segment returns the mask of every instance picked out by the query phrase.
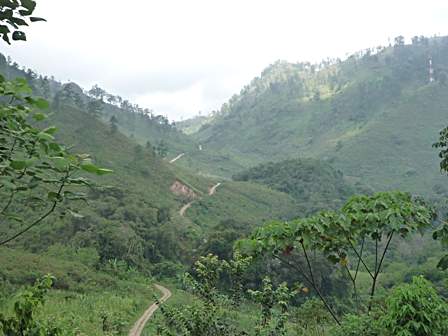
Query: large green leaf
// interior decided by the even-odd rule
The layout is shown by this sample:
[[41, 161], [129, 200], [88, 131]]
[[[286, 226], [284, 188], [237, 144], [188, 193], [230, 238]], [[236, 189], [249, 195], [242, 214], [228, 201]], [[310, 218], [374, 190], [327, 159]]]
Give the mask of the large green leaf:
[[108, 174], [113, 173], [113, 170], [102, 168], [100, 168], [96, 171], [97, 175], [104, 175]]
[[33, 119], [37, 121], [42, 121], [46, 119], [46, 115], [42, 113], [36, 113], [33, 115]]
[[70, 161], [63, 157], [53, 157], [51, 159], [56, 169], [60, 171], [67, 171], [69, 167]]
[[23, 7], [27, 10], [25, 14], [21, 14], [24, 15], [31, 15], [33, 13], [36, 6], [36, 2], [32, 0], [21, 0], [21, 3]]
[[49, 102], [46, 100], [42, 98], [39, 98], [35, 100], [35, 103], [36, 107], [40, 108], [41, 109], [48, 109], [49, 107]]
[[99, 168], [95, 165], [91, 163], [81, 164], [81, 169], [87, 172], [92, 173], [97, 173], [97, 172]]
[[84, 171], [91, 173], [93, 173], [99, 175], [104, 175], [114, 172], [111, 170], [107, 169], [98, 167], [92, 163], [85, 163], [87, 164], [82, 164], [81, 167]]

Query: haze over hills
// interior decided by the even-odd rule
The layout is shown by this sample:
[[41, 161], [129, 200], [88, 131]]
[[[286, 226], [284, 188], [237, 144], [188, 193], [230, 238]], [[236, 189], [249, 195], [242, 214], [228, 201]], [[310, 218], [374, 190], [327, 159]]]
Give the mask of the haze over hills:
[[[343, 61], [334, 60], [315, 65], [304, 63], [293, 64], [279, 61], [265, 69], [261, 75], [255, 79], [206, 121], [202, 118], [198, 121], [203, 125], [191, 136], [210, 151], [220, 154], [241, 166], [249, 167], [260, 163], [298, 157], [310, 157], [325, 160], [354, 180], [361, 181], [377, 190], [398, 188], [416, 193], [429, 194], [442, 183], [436, 152], [432, 147], [448, 113], [447, 77], [448, 69], [448, 37], [427, 38], [415, 37], [410, 45], [405, 45], [402, 38], [397, 38], [394, 46], [362, 51]], [[185, 122], [189, 130], [194, 129], [190, 122]], [[433, 72], [430, 78], [430, 58]]]
[[[429, 38], [418, 37], [409, 45], [398, 39], [393, 46], [364, 50], [344, 60], [329, 60], [318, 64], [277, 62], [266, 68], [262, 74], [245, 87], [217, 112], [210, 116], [202, 116], [174, 124], [150, 110], [137, 107], [129, 102], [119, 102], [118, 97], [104, 92], [106, 103], [100, 117], [107, 125], [115, 117], [118, 130], [144, 147], [165, 146], [167, 160], [183, 155], [175, 164], [203, 175], [227, 179], [233, 175], [257, 164], [293, 158], [314, 158], [326, 161], [339, 170], [353, 183], [358, 182], [375, 190], [393, 189], [397, 188], [428, 195], [440, 189], [443, 178], [440, 174], [436, 152], [432, 147], [442, 126], [440, 122], [446, 115], [446, 81], [448, 70], [447, 53], [448, 37]], [[52, 83], [52, 89], [67, 89], [67, 85]], [[430, 82], [429, 58], [432, 62], [434, 82]]]
[[[252, 227], [272, 218], [289, 218], [329, 207], [336, 208], [353, 193], [398, 188], [421, 194], [444, 193], [436, 153], [431, 147], [447, 113], [448, 38], [420, 38], [413, 39], [412, 45], [406, 45], [399, 39], [394, 46], [365, 51], [343, 61], [335, 60], [318, 65], [275, 62], [212, 116], [195, 118], [175, 125], [162, 116], [132, 104], [97, 87], [87, 92], [74, 83], [62, 84], [29, 70], [25, 72], [12, 62], [2, 58], [1, 71], [8, 77], [26, 76], [36, 93], [52, 100], [52, 121], [60, 128], [59, 138], [79, 150], [93, 153], [97, 163], [114, 169], [115, 175], [105, 179], [113, 185], [113, 190], [94, 199], [88, 220], [73, 219], [64, 231], [66, 241], [78, 241], [79, 235], [95, 244], [99, 236], [108, 235], [110, 242], [122, 244], [113, 248], [115, 255], [107, 255], [109, 248], [97, 246], [101, 258], [123, 257], [129, 243], [135, 248], [135, 254], [128, 251], [126, 258], [136, 263], [176, 259], [190, 249], [212, 228], [229, 219]], [[161, 238], [168, 234], [170, 243], [178, 244], [178, 248], [167, 248], [156, 257], [146, 254]], [[213, 197], [208, 196], [209, 189], [219, 182], [224, 182]], [[100, 111], [92, 111], [92, 102], [103, 100]], [[123, 229], [127, 238], [120, 241], [116, 239]], [[429, 78], [429, 58], [435, 73]], [[297, 158], [315, 158], [311, 160], [281, 160]], [[36, 240], [49, 232], [44, 231], [36, 235]], [[46, 245], [58, 241], [55, 235]], [[229, 181], [232, 176], [237, 180], [247, 182]], [[86, 228], [81, 222], [91, 223]], [[187, 205], [185, 212], [178, 212]], [[256, 166], [268, 162], [279, 162]]]
[[[77, 247], [94, 248], [102, 260], [119, 259], [140, 267], [157, 264], [165, 261], [186, 262], [194, 257], [196, 249], [212, 229], [230, 219], [247, 230], [273, 218], [292, 218], [304, 212], [306, 199], [289, 195], [260, 184], [249, 182], [237, 182], [204, 175], [170, 162], [171, 158], [181, 152], [201, 154], [206, 165], [217, 158], [206, 151], [200, 151], [195, 140], [180, 132], [165, 118], [140, 109], [128, 102], [118, 103], [119, 99], [113, 99], [106, 92], [88, 93], [74, 83], [63, 84], [37, 74], [31, 70], [23, 71], [13, 63], [1, 57], [0, 70], [7, 78], [24, 77], [28, 79], [35, 93], [45, 97], [51, 101], [50, 117], [47, 123], [56, 125], [58, 129], [57, 138], [71, 147], [74, 151], [92, 153], [96, 163], [115, 171], [111, 176], [98, 178], [98, 183], [104, 187], [90, 192], [91, 200], [88, 207], [79, 204], [81, 217], [67, 217], [59, 219], [51, 226], [43, 226], [24, 239], [15, 243], [19, 247], [26, 242], [26, 248], [38, 253], [61, 242]], [[15, 231], [16, 226], [1, 229], [3, 236]], [[97, 111], [92, 106], [99, 99], [104, 101]], [[203, 164], [196, 156], [193, 167]], [[161, 153], [160, 143], [165, 143], [166, 151]], [[222, 182], [211, 196], [210, 189]], [[188, 156], [182, 160], [188, 163], [193, 159]], [[189, 205], [184, 212], [180, 211], [185, 205]]]
[[[0, 334], [15, 335], [27, 328], [41, 335], [125, 335], [137, 336], [157, 308], [174, 294], [174, 308], [161, 309], [150, 334], [191, 336], [218, 335], [389, 335], [390, 326], [402, 327], [403, 322], [419, 320], [404, 314], [421, 314], [436, 327], [424, 325], [425, 335], [448, 334], [446, 291], [448, 224], [444, 225], [448, 189], [439, 169], [448, 172], [448, 128], [441, 132], [448, 114], [448, 37], [414, 37], [409, 45], [399, 35], [391, 46], [364, 50], [344, 59], [328, 59], [318, 64], [275, 61], [216, 112], [176, 123], [169, 120], [163, 112], [144, 108], [94, 85], [89, 91], [73, 82], [62, 83], [23, 67], [0, 54], [0, 314]], [[27, 39], [20, 26], [45, 19], [30, 16], [37, 4], [31, 0], [19, 0], [0, 3], [0, 35], [6, 43]], [[131, 326], [154, 295], [152, 288], [156, 280], [172, 288], [173, 292], [157, 283], [155, 287], [164, 294]], [[14, 292], [36, 281], [36, 286], [24, 289], [18, 300]], [[412, 279], [411, 291], [406, 283], [417, 274], [426, 276]], [[88, 180], [87, 173], [97, 174]]]

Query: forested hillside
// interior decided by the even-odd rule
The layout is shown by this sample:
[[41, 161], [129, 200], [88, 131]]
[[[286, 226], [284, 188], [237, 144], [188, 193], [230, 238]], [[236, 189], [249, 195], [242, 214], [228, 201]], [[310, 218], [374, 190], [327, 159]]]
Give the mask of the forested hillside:
[[[244, 166], [249, 167], [257, 163], [294, 157], [311, 157], [326, 160], [352, 178], [361, 180], [375, 189], [396, 188], [430, 195], [441, 183], [436, 153], [432, 146], [447, 114], [448, 37], [433, 38], [415, 37], [410, 45], [404, 44], [403, 38], [397, 38], [394, 46], [365, 50], [344, 60], [329, 60], [318, 64], [277, 62], [266, 69], [237, 95], [224, 105], [219, 113], [209, 117], [209, 121], [194, 136], [198, 141]], [[432, 62], [433, 74], [430, 79], [430, 58]]]
[[[87, 207], [83, 206], [83, 218], [66, 218], [50, 227], [44, 226], [32, 235], [25, 239], [26, 245], [36, 251], [45, 249], [54, 244], [62, 242], [96, 248], [102, 260], [108, 260], [112, 258], [124, 259], [136, 265], [164, 260], [188, 260], [192, 248], [201, 237], [206, 229], [220, 222], [215, 220], [210, 221], [209, 217], [224, 220], [233, 216], [231, 212], [220, 213], [217, 206], [202, 212], [201, 219], [182, 217], [177, 214], [183, 204], [194, 199], [207, 198], [209, 188], [218, 182], [216, 180], [200, 177], [173, 165], [153, 146], [141, 146], [134, 137], [128, 137], [121, 133], [121, 126], [116, 128], [108, 120], [108, 113], [115, 111], [119, 125], [131, 122], [136, 125], [146, 123], [144, 130], [157, 139], [159, 135], [167, 133], [167, 138], [184, 136], [167, 123], [154, 121], [149, 117], [134, 111], [124, 111], [114, 106], [106, 106], [95, 113], [89, 110], [89, 103], [97, 101], [83, 94], [81, 89], [74, 84], [60, 85], [52, 81], [54, 88], [52, 107], [48, 124], [53, 124], [58, 128], [57, 139], [65, 143], [77, 152], [93, 153], [93, 159], [99, 165], [112, 169], [114, 174], [96, 179], [100, 187], [90, 190], [91, 198]], [[251, 190], [252, 186], [248, 182], [244, 188], [231, 187], [235, 182], [228, 181], [229, 187], [222, 187], [230, 193], [228, 199], [220, 199], [219, 192], [213, 201], [217, 204], [224, 203], [224, 207], [230, 209], [238, 205], [251, 207], [250, 212], [244, 212], [240, 220], [255, 225], [271, 216], [290, 217], [294, 210], [295, 204], [287, 195], [272, 192], [267, 188], [257, 188], [256, 195], [273, 199], [272, 212], [264, 207], [259, 207], [257, 202], [242, 189]], [[38, 94], [42, 89], [42, 80], [34, 79], [34, 89]], [[173, 190], [173, 186], [176, 182], [186, 187], [187, 192]], [[7, 74], [24, 74], [17, 70], [10, 70]], [[72, 93], [60, 99], [67, 91]], [[9, 231], [14, 231], [15, 227], [10, 227]], [[281, 206], [274, 206], [275, 201]]]
[[232, 178], [238, 181], [250, 181], [266, 185], [273, 189], [286, 193], [298, 200], [303, 214], [308, 214], [319, 210], [339, 208], [349, 197], [357, 193], [369, 192], [359, 184], [356, 185], [349, 182], [340, 171], [336, 171], [332, 166], [327, 163], [312, 159], [292, 159], [290, 160], [262, 164], [239, 173]]
[[[392, 45], [365, 50], [343, 60], [326, 60], [319, 64], [276, 62], [214, 113], [175, 123], [161, 113], [133, 103], [96, 85], [87, 90], [73, 82], [63, 83], [20, 66], [9, 57], [0, 56], [0, 336], [110, 336], [114, 335], [203, 336], [448, 336], [448, 236], [446, 175], [448, 171], [448, 128], [445, 122], [448, 110], [448, 37], [414, 37], [408, 46], [400, 35]], [[24, 28], [46, 20], [33, 14], [38, 3], [32, 0], [0, 1], [0, 38], [9, 45], [28, 40]], [[196, 84], [191, 92], [170, 84], [171, 97], [194, 93], [220, 96], [189, 70]], [[132, 8], [127, 3], [118, 7], [111, 2], [98, 13]], [[95, 21], [109, 20], [109, 15], [97, 15]], [[134, 16], [119, 21], [136, 23]], [[148, 8], [140, 1], [138, 9]]]
[[[25, 78], [33, 89], [35, 94], [50, 100], [54, 109], [58, 109], [60, 105], [69, 106], [84, 111], [107, 124], [111, 130], [118, 130], [133, 141], [148, 149], [154, 151], [159, 157], [170, 160], [183, 153], [187, 154], [180, 164], [190, 168], [197, 169], [205, 175], [231, 176], [232, 172], [242, 169], [241, 165], [229, 160], [228, 156], [219, 154], [203, 145], [199, 142], [179, 131], [174, 122], [170, 121], [164, 116], [148, 108], [143, 108], [117, 95], [111, 94], [97, 85], [85, 90], [74, 82], [62, 83], [50, 76], [38, 74], [34, 70], [27, 68], [0, 54], [0, 71], [8, 78]], [[208, 167], [214, 167], [213, 171]]]
[[[2, 60], [2, 74], [7, 78], [26, 77], [35, 95], [46, 96], [50, 103], [47, 120], [41, 122], [49, 133], [45, 137], [53, 137], [75, 153], [91, 153], [91, 159], [97, 165], [112, 170], [112, 174], [91, 177], [93, 183], [87, 190], [87, 202], [76, 200], [68, 208], [62, 207], [5, 246], [0, 246], [0, 263], [4, 266], [0, 270], [0, 307], [11, 302], [14, 291], [21, 286], [30, 284], [43, 275], [50, 273], [56, 276], [55, 286], [60, 291], [51, 295], [47, 313], [59, 317], [58, 325], [70, 325], [78, 323], [83, 333], [98, 335], [102, 327], [117, 333], [126, 329], [153, 293], [146, 287], [152, 276], [174, 276], [203, 251], [204, 239], [227, 219], [237, 222], [239, 235], [271, 218], [291, 218], [297, 215], [297, 202], [287, 195], [256, 184], [225, 181], [212, 195], [210, 191], [220, 180], [203, 177], [170, 163], [159, 143], [185, 136], [173, 128], [165, 119], [106, 103], [104, 97], [84, 93], [75, 83], [62, 84], [29, 71], [20, 70], [16, 64]], [[6, 191], [0, 190], [2, 215], [11, 204], [22, 213], [24, 219], [8, 215], [0, 228], [0, 242], [8, 239], [28, 225], [26, 219], [34, 217], [35, 208], [10, 197]], [[149, 132], [151, 139], [160, 139], [158, 145], [140, 145], [136, 135], [126, 135], [131, 125], [143, 125], [140, 132]], [[82, 311], [82, 306], [87, 296], [90, 304], [99, 308]], [[67, 190], [66, 194], [76, 196], [80, 187]], [[193, 208], [181, 214], [181, 208], [191, 203]], [[78, 315], [72, 318], [63, 312], [67, 310]], [[58, 197], [49, 187], [48, 196]], [[86, 174], [76, 175], [81, 183]], [[69, 301], [58, 303], [63, 297], [70, 297]], [[43, 114], [38, 114], [38, 120], [44, 119]], [[110, 120], [110, 114], [116, 117], [116, 121]], [[91, 314], [88, 322], [85, 314]]]

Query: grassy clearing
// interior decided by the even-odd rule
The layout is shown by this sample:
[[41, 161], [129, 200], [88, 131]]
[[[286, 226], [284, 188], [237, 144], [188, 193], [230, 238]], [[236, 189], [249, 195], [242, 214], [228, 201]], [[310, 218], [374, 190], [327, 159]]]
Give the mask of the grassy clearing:
[[16, 295], [23, 285], [31, 285], [35, 279], [45, 274], [51, 273], [56, 277], [55, 288], [51, 290], [45, 303], [37, 313], [37, 318], [47, 321], [52, 321], [56, 325], [76, 335], [96, 336], [108, 334], [125, 335], [130, 328], [151, 302], [155, 291], [152, 285], [152, 280], [144, 277], [138, 273], [130, 271], [116, 271], [118, 272], [96, 270], [79, 261], [70, 261], [42, 255], [37, 255], [3, 248], [0, 252], [0, 263], [2, 267], [0, 271], [0, 312], [7, 315], [11, 313], [13, 303]]

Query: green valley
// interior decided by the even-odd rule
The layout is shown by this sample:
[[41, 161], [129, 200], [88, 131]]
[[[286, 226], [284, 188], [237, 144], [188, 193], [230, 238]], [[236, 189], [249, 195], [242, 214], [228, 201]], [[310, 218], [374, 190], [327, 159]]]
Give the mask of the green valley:
[[[219, 113], [211, 117], [193, 136], [207, 147], [246, 167], [273, 160], [280, 160], [297, 156], [321, 159], [329, 162], [353, 180], [359, 180], [377, 190], [388, 188], [398, 188], [422, 194], [433, 194], [433, 189], [444, 183], [439, 174], [436, 152], [431, 147], [443, 125], [442, 121], [446, 115], [446, 85], [448, 38], [416, 38], [411, 45], [399, 45], [360, 52], [343, 61], [338, 60], [316, 64], [277, 62], [266, 69], [237, 95], [224, 105]], [[437, 78], [434, 82], [429, 82], [428, 68], [429, 56], [431, 56]]]
[[[305, 36], [314, 40], [317, 55], [328, 39], [307, 27], [298, 28], [308, 17], [320, 24], [326, 7], [340, 20], [351, 22], [353, 12], [367, 20], [367, 15], [345, 4], [305, 10], [309, 4], [252, 4], [201, 6], [176, 0], [168, 5], [133, 1], [126, 3], [51, 3], [46, 0], [0, 0], [0, 75], [0, 336], [306, 336], [448, 336], [448, 190], [447, 184], [448, 162], [448, 36], [397, 37], [385, 46], [365, 49], [342, 58], [331, 57], [317, 63], [277, 61], [266, 67], [259, 76], [247, 81], [259, 64], [276, 54], [291, 59], [291, 50], [310, 56]], [[340, 34], [339, 41], [351, 41], [356, 49], [365, 44], [346, 34]], [[230, 90], [236, 92], [243, 78], [248, 84], [228, 99]], [[436, 7], [429, 7], [428, 14], [437, 21]], [[340, 24], [328, 16], [334, 30], [340, 29]], [[389, 10], [400, 21], [396, 7]], [[231, 66], [242, 63], [246, 69]]]

